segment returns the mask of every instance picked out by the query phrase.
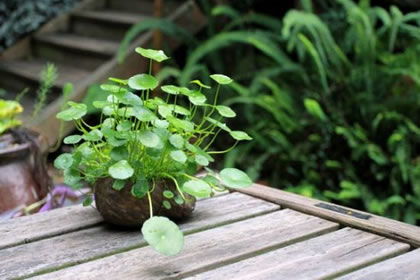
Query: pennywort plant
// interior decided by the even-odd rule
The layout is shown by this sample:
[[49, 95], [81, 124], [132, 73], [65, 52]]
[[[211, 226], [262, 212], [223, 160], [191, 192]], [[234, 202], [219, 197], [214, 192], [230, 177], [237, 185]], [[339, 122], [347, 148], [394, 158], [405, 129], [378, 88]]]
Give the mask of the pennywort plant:
[[[209, 164], [214, 161], [213, 155], [230, 152], [240, 140], [251, 140], [247, 133], [230, 129], [223, 120], [235, 117], [236, 113], [230, 107], [217, 104], [223, 86], [233, 81], [225, 75], [217, 74], [209, 76], [215, 83], [215, 90], [198, 80], [191, 81], [190, 88], [173, 85], [160, 85], [163, 96], [154, 96], [153, 91], [160, 86], [159, 82], [151, 73], [152, 63], [161, 62], [168, 59], [163, 51], [137, 48], [136, 52], [149, 60], [149, 72], [132, 76], [128, 80], [109, 78], [109, 83], [101, 85], [102, 89], [109, 93], [105, 101], [94, 101], [92, 105], [101, 110], [100, 124], [90, 125], [82, 119], [87, 111], [87, 105], [69, 101], [68, 108], [57, 114], [57, 118], [66, 121], [73, 121], [81, 134], [71, 135], [64, 138], [64, 144], [74, 144], [74, 152], [61, 154], [55, 161], [55, 166], [64, 171], [65, 183], [75, 188], [79, 188], [83, 181], [92, 184], [101, 178], [110, 177], [114, 179], [112, 187], [117, 191], [131, 185], [131, 194], [138, 198], [147, 197], [149, 202], [150, 218], [143, 224], [142, 231], [145, 240], [160, 253], [167, 255], [177, 254], [183, 247], [183, 235], [176, 224], [165, 217], [153, 216], [151, 196], [158, 180], [164, 179], [173, 182], [177, 192], [164, 191], [163, 207], [170, 208], [169, 200], [174, 200], [178, 205], [186, 202], [186, 194], [199, 198], [211, 197], [215, 191], [221, 191], [227, 188], [241, 188], [250, 186], [252, 182], [243, 171], [233, 168], [226, 168], [217, 173], [208, 168]], [[236, 141], [234, 145], [222, 151], [211, 150], [212, 144], [220, 133], [228, 133]], [[201, 177], [196, 175], [199, 167], [206, 167], [207, 175]]]

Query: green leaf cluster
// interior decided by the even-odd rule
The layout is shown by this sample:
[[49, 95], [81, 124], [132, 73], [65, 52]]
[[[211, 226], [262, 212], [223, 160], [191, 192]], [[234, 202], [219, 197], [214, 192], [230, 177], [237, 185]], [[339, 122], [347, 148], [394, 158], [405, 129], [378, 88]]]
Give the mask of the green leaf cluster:
[[[93, 102], [93, 106], [101, 111], [101, 122], [95, 125], [89, 124], [82, 118], [87, 114], [87, 107], [84, 103], [67, 102], [68, 106], [57, 114], [57, 118], [66, 121], [73, 121], [80, 134], [71, 135], [64, 138], [64, 143], [74, 145], [73, 152], [60, 155], [54, 162], [56, 168], [63, 170], [66, 184], [78, 188], [85, 182], [92, 183], [103, 177], [110, 177], [114, 179], [112, 187], [116, 190], [122, 190], [130, 182], [132, 186], [131, 194], [138, 198], [148, 195], [149, 201], [156, 182], [165, 179], [173, 181], [178, 193], [164, 192], [165, 200], [162, 206], [168, 209], [172, 206], [168, 200], [174, 200], [177, 204], [187, 194], [200, 198], [212, 196], [215, 191], [221, 191], [227, 188], [242, 188], [250, 186], [252, 182], [246, 173], [234, 168], [223, 169], [219, 175], [213, 172], [204, 179], [196, 176], [199, 166], [207, 166], [214, 161], [213, 154], [225, 153], [233, 149], [240, 140], [252, 140], [246, 132], [231, 130], [225, 122], [225, 118], [232, 118], [237, 115], [230, 107], [218, 104], [222, 86], [232, 83], [232, 78], [219, 74], [209, 76], [216, 82], [215, 92], [198, 80], [192, 81], [190, 88], [173, 85], [161, 85], [158, 79], [149, 72], [135, 75], [126, 80], [110, 78], [109, 82], [99, 87], [108, 94], [105, 98]], [[151, 217], [143, 226], [142, 231], [146, 241], [158, 251], [166, 255], [174, 255], [182, 249], [183, 235], [174, 223], [163, 217]], [[221, 133], [232, 136], [234, 145], [223, 151], [212, 150], [212, 144]], [[137, 48], [138, 53], [150, 60], [150, 64], [168, 59], [163, 51]], [[165, 96], [155, 96], [153, 90], [159, 87]]]

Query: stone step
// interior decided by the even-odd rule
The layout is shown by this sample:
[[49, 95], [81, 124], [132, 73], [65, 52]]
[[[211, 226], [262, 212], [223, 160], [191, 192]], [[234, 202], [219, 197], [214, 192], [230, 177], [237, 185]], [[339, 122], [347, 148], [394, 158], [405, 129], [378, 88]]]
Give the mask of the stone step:
[[73, 33], [84, 36], [110, 40], [120, 41], [131, 26], [141, 21], [151, 17], [139, 13], [127, 12], [112, 10], [94, 10], [90, 11], [83, 11], [72, 14], [70, 30]]
[[93, 38], [86, 37], [74, 34], [64, 33], [54, 33], [52, 34], [40, 35], [35, 37], [33, 42], [34, 48], [33, 50], [35, 55], [52, 61], [69, 65], [88, 70], [94, 70], [109, 59], [110, 57], [114, 56], [118, 49], [119, 43], [115, 41]]

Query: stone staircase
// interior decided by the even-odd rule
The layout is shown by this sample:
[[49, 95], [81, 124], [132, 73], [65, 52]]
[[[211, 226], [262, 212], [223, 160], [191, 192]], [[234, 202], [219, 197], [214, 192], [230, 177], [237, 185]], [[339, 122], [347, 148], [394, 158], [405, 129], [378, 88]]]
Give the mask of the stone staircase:
[[[49, 103], [43, 112], [35, 119], [25, 118], [25, 124], [44, 134], [47, 138], [49, 143], [53, 144], [58, 138], [59, 122], [54, 118], [62, 103], [61, 90], [65, 83], [72, 82], [75, 88], [70, 98], [79, 102], [83, 97], [89, 85], [104, 81], [108, 76], [126, 77], [143, 70], [145, 66], [141, 60], [133, 51], [136, 46], [150, 46], [152, 36], [151, 32], [145, 33], [135, 40], [130, 47], [128, 55], [124, 63], [119, 64], [116, 58], [116, 52], [125, 33], [132, 25], [153, 16], [153, 0], [84, 0], [71, 12], [54, 19], [47, 23], [37, 32], [21, 41], [0, 55], [0, 88], [6, 89], [8, 93], [7, 97], [12, 98], [27, 86], [30, 90], [22, 101], [28, 117], [35, 99], [35, 91], [38, 84], [40, 72], [47, 62], [53, 62], [57, 67], [59, 76], [54, 85], [53, 92], [49, 98]], [[206, 23], [194, 1], [164, 1], [164, 16], [179, 24], [191, 32], [197, 32]], [[172, 47], [176, 46], [177, 42], [170, 42]], [[65, 131], [69, 131], [71, 127], [67, 126]]]

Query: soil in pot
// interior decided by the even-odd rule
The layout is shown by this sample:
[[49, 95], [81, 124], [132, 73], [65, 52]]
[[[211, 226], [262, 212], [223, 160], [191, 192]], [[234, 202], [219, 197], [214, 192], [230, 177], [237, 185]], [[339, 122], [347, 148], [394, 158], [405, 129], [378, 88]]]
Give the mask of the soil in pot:
[[48, 192], [51, 182], [50, 178], [47, 172], [46, 163], [46, 158], [41, 152], [39, 146], [40, 140], [39, 135], [34, 132], [24, 129], [10, 130], [10, 132], [5, 134], [0, 137], [0, 213], [9, 210], [34, 203], [45, 197]]
[[[150, 217], [149, 208], [149, 201], [147, 195], [140, 198], [134, 197], [131, 193], [131, 188], [134, 183], [127, 183], [122, 190], [118, 191], [112, 188], [113, 178], [105, 178], [97, 181], [94, 186], [96, 207], [106, 221], [114, 225], [137, 228]], [[195, 198], [189, 195], [185, 194], [186, 200], [183, 204], [176, 203], [174, 199], [166, 199], [163, 195], [164, 190], [168, 190], [177, 195], [176, 188], [172, 181], [167, 180], [163, 180], [156, 183], [154, 191], [151, 194], [154, 216], [165, 216], [175, 220], [179, 220], [187, 217], [191, 215], [195, 206]], [[162, 205], [164, 200], [168, 201], [171, 206], [169, 210]]]

